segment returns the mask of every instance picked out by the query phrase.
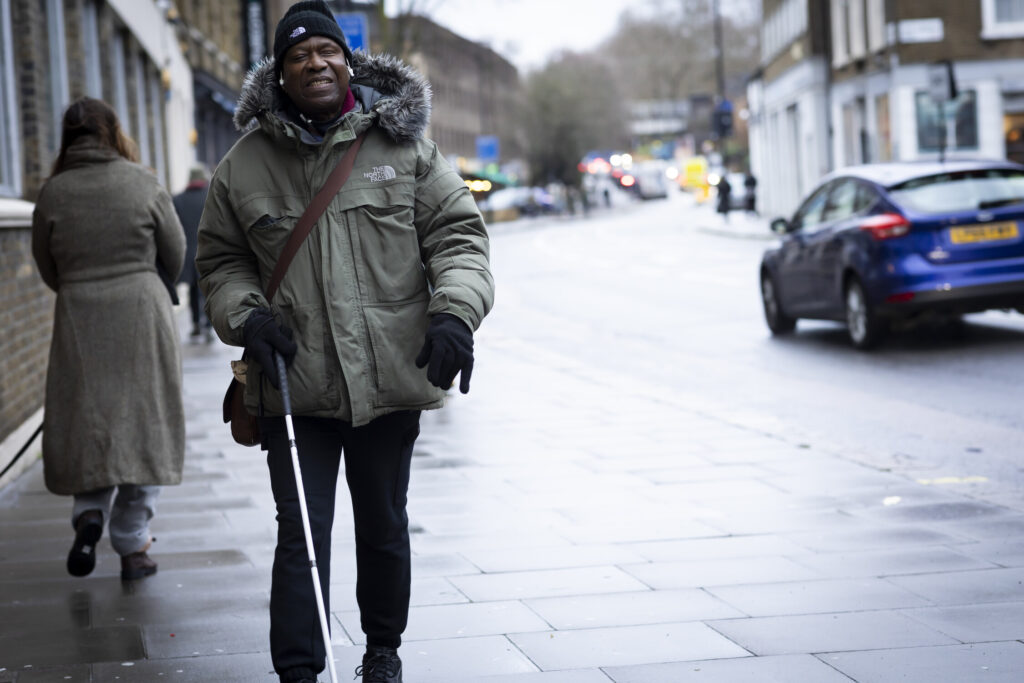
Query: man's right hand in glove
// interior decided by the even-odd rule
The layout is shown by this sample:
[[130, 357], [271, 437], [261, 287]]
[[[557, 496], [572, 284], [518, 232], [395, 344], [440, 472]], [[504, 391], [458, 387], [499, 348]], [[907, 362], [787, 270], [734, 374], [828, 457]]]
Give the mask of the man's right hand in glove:
[[276, 363], [273, 357], [275, 351], [283, 357], [286, 365], [290, 365], [297, 352], [297, 346], [292, 339], [293, 335], [292, 330], [279, 324], [267, 308], [256, 308], [247, 319], [243, 328], [243, 335], [247, 357], [257, 362], [261, 367], [264, 375], [276, 389], [281, 389]]

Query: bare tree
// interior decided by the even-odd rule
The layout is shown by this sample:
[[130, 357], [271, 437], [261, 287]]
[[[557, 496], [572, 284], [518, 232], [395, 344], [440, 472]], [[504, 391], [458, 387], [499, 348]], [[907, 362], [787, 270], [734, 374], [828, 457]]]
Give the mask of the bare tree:
[[[715, 74], [716, 49], [713, 38], [711, 0], [649, 0], [644, 4], [622, 15], [617, 32], [598, 49], [612, 58], [616, 81], [623, 89], [625, 95], [638, 99], [681, 99], [693, 94], [716, 93]], [[759, 59], [759, 30], [758, 15], [751, 0], [732, 0], [723, 6], [732, 13], [723, 15], [723, 24], [726, 85], [727, 96], [742, 91], [744, 80], [757, 66]]]
[[625, 141], [625, 118], [620, 97], [611, 85], [608, 64], [597, 55], [566, 52], [550, 61], [544, 68], [528, 75], [525, 84], [525, 114], [524, 129], [527, 142], [527, 156], [534, 182], [562, 182], [568, 185], [578, 185], [580, 178], [576, 166], [587, 151], [597, 148], [619, 148]]

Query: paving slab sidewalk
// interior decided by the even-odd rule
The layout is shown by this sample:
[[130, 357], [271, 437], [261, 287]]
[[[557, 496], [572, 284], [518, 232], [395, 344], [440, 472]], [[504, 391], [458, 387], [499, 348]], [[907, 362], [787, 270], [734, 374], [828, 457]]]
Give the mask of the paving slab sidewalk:
[[[409, 504], [414, 549], [412, 607], [403, 655], [408, 683], [476, 681], [498, 683], [769, 682], [1020, 681], [1024, 660], [1024, 512], [992, 505], [866, 467], [824, 450], [802, 447], [698, 407], [700, 400], [593, 367], [518, 339], [496, 311], [499, 321], [481, 330], [471, 395], [452, 394], [447, 409], [426, 414], [415, 454]], [[268, 599], [275, 516], [262, 452], [234, 445], [220, 418], [220, 402], [237, 350], [217, 345], [186, 345], [185, 382], [188, 440], [185, 482], [164, 490], [154, 527], [159, 574], [131, 584], [119, 581], [117, 558], [104, 539], [94, 575], [78, 580], [65, 574], [64, 561], [71, 539], [70, 500], [46, 493], [38, 463], [0, 494], [0, 683], [46, 683], [60, 681], [274, 682], [268, 650]], [[351, 512], [342, 485], [334, 534], [332, 625], [339, 675], [349, 681], [362, 652], [355, 601]]]

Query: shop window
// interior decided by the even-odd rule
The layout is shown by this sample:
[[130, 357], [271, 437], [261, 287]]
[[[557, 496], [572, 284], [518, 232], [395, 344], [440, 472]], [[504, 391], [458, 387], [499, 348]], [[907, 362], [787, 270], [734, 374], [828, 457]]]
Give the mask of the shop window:
[[937, 152], [943, 147], [947, 150], [976, 150], [978, 146], [978, 133], [976, 93], [972, 90], [962, 91], [957, 99], [941, 103], [935, 101], [929, 93], [923, 91], [916, 94], [915, 101], [918, 147], [921, 152]]

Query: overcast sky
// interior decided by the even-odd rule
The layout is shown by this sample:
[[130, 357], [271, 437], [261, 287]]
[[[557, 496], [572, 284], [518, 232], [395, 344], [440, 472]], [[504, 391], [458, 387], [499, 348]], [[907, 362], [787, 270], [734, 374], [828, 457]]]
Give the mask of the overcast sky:
[[438, 23], [466, 38], [487, 44], [508, 59], [523, 72], [542, 66], [553, 53], [566, 49], [577, 51], [590, 49], [614, 33], [621, 13], [624, 9], [638, 4], [636, 0], [439, 0], [430, 4], [435, 8], [430, 15]]
[[[486, 44], [507, 58], [523, 72], [539, 68], [552, 56], [561, 50], [585, 51], [595, 47], [616, 32], [621, 14], [628, 8], [636, 12], [651, 12], [655, 6], [675, 6], [674, 0], [565, 0], [423, 0], [415, 4], [425, 8], [436, 22], [469, 39]], [[723, 15], [749, 14], [759, 7], [757, 0], [719, 0]], [[408, 6], [409, 0], [385, 0], [386, 10], [392, 15], [397, 4]]]

